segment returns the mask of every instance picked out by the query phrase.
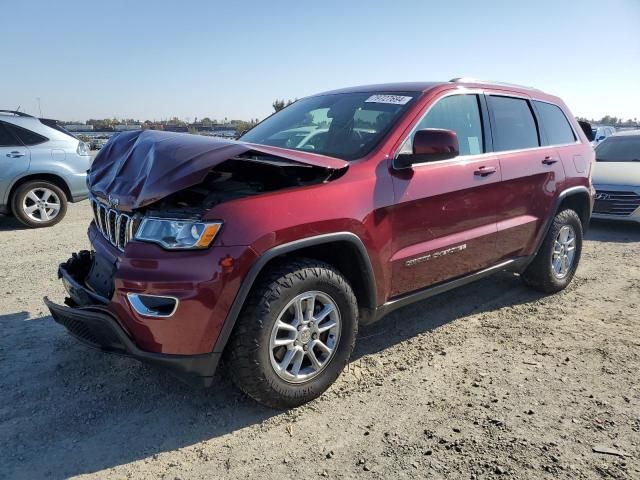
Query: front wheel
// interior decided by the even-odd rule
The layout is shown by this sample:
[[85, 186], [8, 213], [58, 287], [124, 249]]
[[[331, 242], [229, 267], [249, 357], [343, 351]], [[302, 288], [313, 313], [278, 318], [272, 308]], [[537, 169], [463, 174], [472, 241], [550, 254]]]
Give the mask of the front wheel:
[[259, 402], [274, 408], [291, 408], [317, 398], [333, 383], [347, 363], [353, 349], [357, 332], [357, 304], [353, 291], [344, 277], [329, 264], [311, 259], [291, 260], [272, 270], [260, 279], [254, 287], [238, 320], [231, 341], [227, 347], [229, 360], [228, 368], [234, 383], [247, 394]]
[[554, 218], [551, 226], [535, 258], [522, 275], [523, 279], [528, 286], [547, 293], [555, 293], [565, 288], [571, 281], [577, 268], [581, 255], [583, 236], [582, 222], [575, 210], [567, 209], [558, 213]]
[[67, 200], [65, 194], [58, 186], [46, 181], [28, 181], [18, 187], [15, 192], [12, 199], [12, 212], [19, 221], [26, 226], [35, 228], [52, 226], [60, 222], [66, 213], [67, 205]]

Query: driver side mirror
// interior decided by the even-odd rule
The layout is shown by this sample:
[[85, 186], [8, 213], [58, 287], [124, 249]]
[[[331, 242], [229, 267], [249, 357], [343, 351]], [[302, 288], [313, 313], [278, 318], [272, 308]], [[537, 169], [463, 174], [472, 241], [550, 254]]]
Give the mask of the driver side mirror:
[[396, 166], [399, 168], [407, 168], [414, 164], [449, 159], [454, 158], [459, 155], [459, 144], [457, 135], [454, 131], [445, 129], [423, 129], [416, 132], [413, 139], [412, 154], [400, 154], [396, 159]]

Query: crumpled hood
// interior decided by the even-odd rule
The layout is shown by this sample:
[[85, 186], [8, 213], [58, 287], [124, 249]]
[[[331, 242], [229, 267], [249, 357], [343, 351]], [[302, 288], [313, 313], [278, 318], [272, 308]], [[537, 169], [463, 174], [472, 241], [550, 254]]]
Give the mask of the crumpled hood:
[[148, 205], [176, 192], [201, 183], [212, 168], [225, 161], [249, 152], [274, 156], [298, 164], [323, 168], [330, 172], [348, 168], [348, 162], [335, 158], [309, 153], [212, 137], [148, 130], [121, 133], [111, 139], [99, 152], [92, 163], [88, 176], [88, 187], [92, 193], [116, 203], [120, 209], [131, 210]]
[[640, 188], [640, 162], [596, 162], [594, 166], [593, 175], [593, 183], [597, 185], [609, 185], [632, 186], [636, 186]]

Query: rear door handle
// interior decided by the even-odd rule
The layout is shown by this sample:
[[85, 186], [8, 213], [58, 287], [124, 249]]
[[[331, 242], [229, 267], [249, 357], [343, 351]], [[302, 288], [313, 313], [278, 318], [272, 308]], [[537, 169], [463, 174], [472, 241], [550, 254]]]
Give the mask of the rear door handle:
[[17, 158], [25, 156], [25, 153], [22, 153], [18, 151], [13, 151], [8, 153], [7, 152], [6, 156], [12, 158]]
[[474, 175], [478, 176], [485, 177], [494, 173], [497, 171], [496, 167], [486, 167], [482, 166], [484, 167], [480, 167], [474, 171]]
[[546, 159], [542, 160], [542, 164], [547, 165], [551, 165], [557, 163], [558, 160], [557, 159], [553, 159], [550, 157], [546, 157], [544, 158]]

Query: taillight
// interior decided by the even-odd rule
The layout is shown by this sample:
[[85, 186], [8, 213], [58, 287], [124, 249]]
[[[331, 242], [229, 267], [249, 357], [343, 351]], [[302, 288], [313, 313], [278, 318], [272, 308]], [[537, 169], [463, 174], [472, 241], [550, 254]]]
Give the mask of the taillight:
[[77, 150], [78, 155], [86, 156], [90, 155], [90, 151], [89, 146], [88, 144], [82, 141], [79, 141], [78, 145]]

